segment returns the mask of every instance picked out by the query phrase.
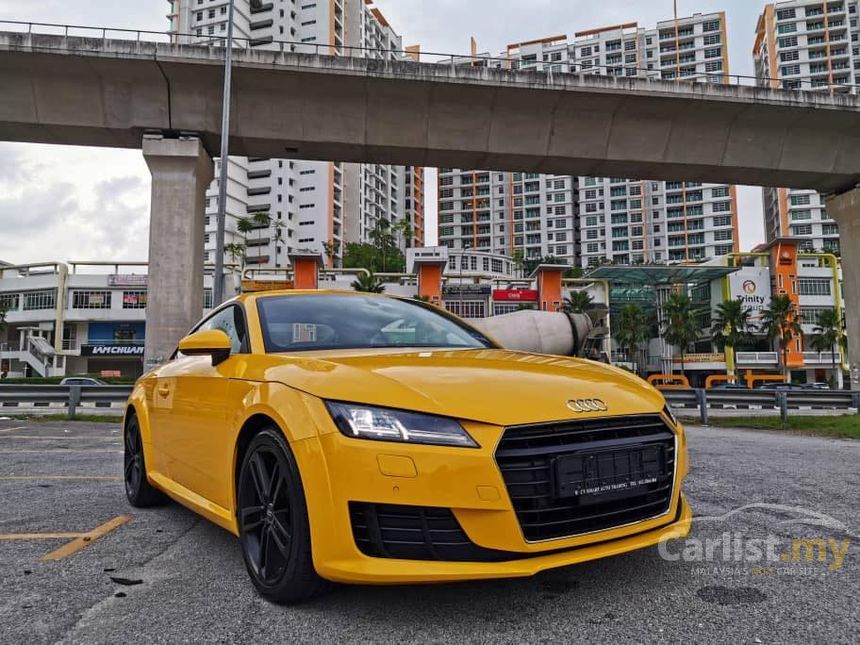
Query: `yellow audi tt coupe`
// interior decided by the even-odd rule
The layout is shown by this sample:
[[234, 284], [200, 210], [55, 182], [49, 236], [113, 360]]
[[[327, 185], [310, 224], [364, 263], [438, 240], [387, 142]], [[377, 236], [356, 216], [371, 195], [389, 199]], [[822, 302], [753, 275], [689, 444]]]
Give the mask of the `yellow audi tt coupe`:
[[688, 466], [684, 433], [655, 389], [621, 370], [574, 358], [509, 351], [454, 316], [423, 302], [355, 292], [289, 291], [242, 295], [209, 314], [182, 341], [171, 360], [143, 376], [132, 391], [124, 423], [125, 487], [130, 504], [143, 508], [170, 497], [238, 536], [250, 579], [264, 597], [279, 603], [298, 602], [315, 594], [329, 581], [348, 583], [421, 583], [532, 575], [543, 570], [635, 550], [688, 534], [692, 514], [680, 488]]

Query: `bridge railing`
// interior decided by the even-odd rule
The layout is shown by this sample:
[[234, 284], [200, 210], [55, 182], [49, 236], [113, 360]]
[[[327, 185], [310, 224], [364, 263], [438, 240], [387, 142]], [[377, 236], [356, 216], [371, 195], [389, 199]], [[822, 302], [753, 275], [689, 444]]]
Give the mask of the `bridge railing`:
[[740, 414], [778, 413], [785, 419], [790, 412], [842, 411], [847, 413], [860, 411], [860, 391], [836, 390], [810, 390], [798, 389], [784, 390], [716, 388], [712, 389], [667, 390], [662, 392], [668, 404], [678, 413], [684, 416], [695, 416], [704, 424], [708, 424], [709, 412], [716, 411]]
[[132, 391], [132, 386], [31, 385], [21, 384], [0, 385], [0, 416], [12, 414], [21, 415], [67, 414], [72, 418], [81, 413], [103, 415], [107, 414], [122, 415], [126, 402]]
[[[654, 70], [643, 67], [629, 67], [625, 65], [605, 65], [564, 61], [538, 61], [533, 65], [544, 66], [543, 70], [531, 67], [532, 63], [524, 65], [512, 57], [483, 54], [469, 54], [339, 45], [335, 46], [322, 43], [309, 43], [300, 41], [243, 37], [233, 35], [234, 46], [249, 48], [263, 46], [283, 52], [319, 55], [341, 56], [347, 54], [357, 54], [370, 58], [407, 60], [453, 66], [492, 67], [508, 71], [520, 71], [542, 74], [548, 77], [568, 75], [589, 76], [599, 72], [600, 79], [613, 78], [621, 81], [633, 79], [660, 82], [685, 82], [704, 81], [712, 84], [742, 86], [768, 86], [786, 90], [806, 91], [815, 90], [849, 91], [860, 86], [846, 82], [833, 82], [832, 76], [827, 79], [785, 79], [713, 72], [696, 73], [674, 78], [663, 78]], [[179, 43], [224, 48], [227, 35], [145, 30], [86, 25], [69, 25], [50, 23], [7, 20], [0, 20], [0, 31], [31, 34], [87, 38], [90, 42], [118, 40], [144, 42]]]

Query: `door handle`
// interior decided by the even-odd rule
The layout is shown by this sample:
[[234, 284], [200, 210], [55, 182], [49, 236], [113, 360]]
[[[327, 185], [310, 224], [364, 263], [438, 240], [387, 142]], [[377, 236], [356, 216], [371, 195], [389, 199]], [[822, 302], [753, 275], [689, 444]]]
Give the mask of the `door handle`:
[[166, 397], [170, 394], [170, 389], [168, 385], [164, 385], [160, 387], [159, 386], [158, 390], [158, 394], [162, 397]]

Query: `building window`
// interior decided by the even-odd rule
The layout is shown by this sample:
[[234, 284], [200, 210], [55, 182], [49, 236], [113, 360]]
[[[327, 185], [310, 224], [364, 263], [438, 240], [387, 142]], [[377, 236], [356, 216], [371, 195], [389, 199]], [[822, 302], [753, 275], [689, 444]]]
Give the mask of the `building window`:
[[16, 293], [7, 293], [3, 294], [0, 294], [0, 310], [5, 311], [15, 311], [19, 309], [20, 294]]
[[111, 298], [112, 292], [105, 290], [98, 290], [96, 291], [73, 291], [72, 304], [72, 309], [111, 309]]
[[[445, 306], [448, 311], [462, 318], [482, 318], [486, 317], [486, 302], [482, 300], [461, 300], [450, 299], [445, 301]], [[456, 296], [449, 296], [449, 298], [456, 298]]]
[[136, 291], [123, 291], [123, 309], [145, 309], [147, 301], [147, 292], [138, 290]]
[[827, 278], [798, 278], [798, 284], [799, 294], [803, 296], [831, 296], [831, 280]]
[[23, 293], [23, 311], [32, 310], [53, 309], [56, 305], [56, 289], [43, 290], [27, 292]]

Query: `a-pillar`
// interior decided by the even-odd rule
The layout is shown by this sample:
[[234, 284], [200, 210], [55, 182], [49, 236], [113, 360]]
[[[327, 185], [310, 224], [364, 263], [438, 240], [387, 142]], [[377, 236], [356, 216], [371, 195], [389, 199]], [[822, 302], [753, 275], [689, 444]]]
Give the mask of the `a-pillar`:
[[167, 360], [180, 340], [201, 317], [203, 309], [204, 235], [205, 193], [213, 177], [213, 162], [199, 140], [193, 137], [169, 139], [156, 135], [146, 135], [143, 140], [143, 154], [152, 176], [148, 287], [146, 313], [145, 368], [149, 369]]
[[826, 204], [827, 214], [838, 223], [840, 238], [840, 250], [845, 308], [845, 323], [848, 340], [848, 361], [850, 369], [851, 390], [860, 390], [860, 187], [839, 195], [828, 198]]
[[560, 310], [563, 306], [562, 283], [563, 274], [572, 267], [566, 265], [540, 264], [534, 270], [530, 277], [536, 280], [536, 284], [539, 295], [539, 308], [544, 311], [556, 312]]
[[322, 255], [318, 253], [297, 251], [287, 254], [293, 270], [293, 285], [295, 289], [315, 290], [319, 288], [319, 271], [324, 265], [324, 261]]

